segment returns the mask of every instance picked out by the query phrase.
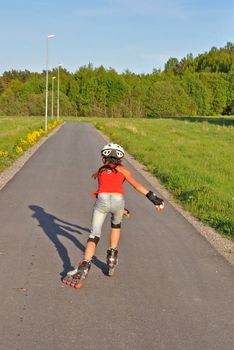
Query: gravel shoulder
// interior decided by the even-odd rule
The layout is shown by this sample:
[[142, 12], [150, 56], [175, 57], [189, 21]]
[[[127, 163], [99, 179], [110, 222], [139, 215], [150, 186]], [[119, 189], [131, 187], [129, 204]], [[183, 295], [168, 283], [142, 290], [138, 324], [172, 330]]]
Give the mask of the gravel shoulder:
[[[133, 167], [151, 184], [153, 188], [165, 198], [186, 220], [192, 224], [201, 235], [205, 237], [214, 248], [228, 261], [234, 266], [234, 242], [223, 237], [210, 227], [203, 224], [195, 218], [188, 212], [183, 209], [175, 200], [171, 194], [162, 186], [158, 180], [145, 169], [143, 165], [136, 160], [130, 155], [126, 153], [126, 158]], [[7, 184], [24, 165], [30, 158], [40, 147], [46, 140], [55, 134], [59, 130], [61, 126], [59, 126], [46, 137], [43, 137], [39, 142], [29, 149], [11, 166], [0, 174], [0, 190]], [[97, 130], [106, 141], [109, 142], [109, 138], [98, 130]]]

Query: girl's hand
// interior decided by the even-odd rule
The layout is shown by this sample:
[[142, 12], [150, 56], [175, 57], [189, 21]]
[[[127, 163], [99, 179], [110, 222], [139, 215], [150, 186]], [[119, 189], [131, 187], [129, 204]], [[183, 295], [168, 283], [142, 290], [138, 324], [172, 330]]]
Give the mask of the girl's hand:
[[163, 203], [159, 205], [155, 205], [156, 209], [159, 211], [163, 210], [164, 208], [164, 201]]
[[129, 210], [125, 208], [124, 209], [123, 215], [125, 218], [129, 218], [130, 214]]

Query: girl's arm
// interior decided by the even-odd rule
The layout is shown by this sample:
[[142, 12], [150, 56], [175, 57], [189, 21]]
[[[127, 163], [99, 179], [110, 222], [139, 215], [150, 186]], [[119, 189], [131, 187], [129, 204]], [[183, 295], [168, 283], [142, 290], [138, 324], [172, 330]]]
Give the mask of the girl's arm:
[[159, 210], [164, 208], [164, 201], [160, 198], [156, 196], [156, 194], [151, 191], [148, 190], [132, 176], [131, 172], [127, 169], [121, 166], [118, 166], [117, 169], [120, 172], [124, 175], [128, 183], [133, 187], [139, 192], [146, 196], [156, 207]]
[[146, 188], [137, 181], [132, 175], [130, 171], [123, 167], [118, 167], [117, 170], [121, 172], [125, 177], [127, 182], [139, 192], [145, 195], [149, 192]]

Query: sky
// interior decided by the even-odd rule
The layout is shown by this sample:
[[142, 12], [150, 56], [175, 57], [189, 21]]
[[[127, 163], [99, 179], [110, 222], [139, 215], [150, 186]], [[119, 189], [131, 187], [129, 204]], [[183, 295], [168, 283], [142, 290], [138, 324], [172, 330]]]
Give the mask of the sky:
[[[106, 68], [113, 68], [120, 73], [127, 70], [137, 73], [150, 73], [155, 69], [164, 69], [164, 65], [170, 57], [182, 58], [191, 53], [195, 56], [209, 50], [214, 46], [218, 48], [225, 46], [227, 42], [234, 42], [234, 0], [137, 0], [10, 0], [6, 1], [2, 0], [0, 12], [0, 75], [9, 70], [28, 70], [32, 72], [42, 72], [46, 67], [46, 47], [48, 43], [48, 63], [49, 69], [56, 67], [61, 63], [69, 72], [74, 72], [82, 66], [92, 63], [95, 68], [102, 65]], [[56, 38], [46, 39], [49, 34], [55, 34]]]

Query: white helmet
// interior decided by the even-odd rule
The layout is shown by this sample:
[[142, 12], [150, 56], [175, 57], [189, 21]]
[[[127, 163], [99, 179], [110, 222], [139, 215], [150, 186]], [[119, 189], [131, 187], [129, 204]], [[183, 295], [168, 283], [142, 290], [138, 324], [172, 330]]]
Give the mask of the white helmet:
[[110, 157], [112, 157], [120, 160], [121, 159], [124, 157], [124, 150], [120, 145], [112, 143], [108, 143], [110, 144], [106, 144], [101, 151], [101, 155], [107, 158]]

